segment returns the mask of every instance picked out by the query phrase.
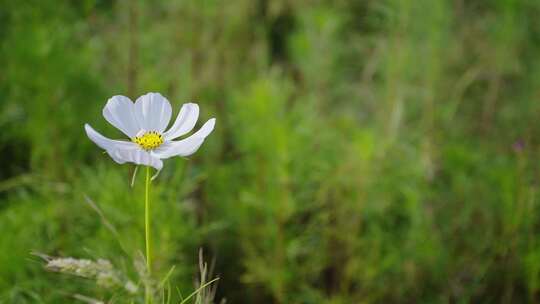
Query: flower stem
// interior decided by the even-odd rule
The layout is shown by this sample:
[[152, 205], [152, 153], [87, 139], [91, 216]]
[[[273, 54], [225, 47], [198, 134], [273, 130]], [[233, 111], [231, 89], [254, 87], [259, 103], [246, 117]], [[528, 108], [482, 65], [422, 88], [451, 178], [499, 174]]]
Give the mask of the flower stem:
[[[150, 204], [149, 200], [150, 182], [151, 182], [150, 177], [150, 166], [147, 166], [146, 169], [145, 194], [145, 230], [146, 252], [146, 256], [147, 270], [150, 281], [151, 272], [151, 255], [150, 234], [150, 208], [149, 204]], [[145, 294], [145, 303], [148, 304], [152, 303], [151, 289], [150, 282], [148, 282], [146, 287]]]

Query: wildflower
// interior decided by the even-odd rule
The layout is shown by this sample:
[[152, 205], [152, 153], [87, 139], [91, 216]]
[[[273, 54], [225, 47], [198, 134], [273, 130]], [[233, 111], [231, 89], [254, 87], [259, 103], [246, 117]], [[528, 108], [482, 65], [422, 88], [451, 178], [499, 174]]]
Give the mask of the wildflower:
[[512, 146], [513, 150], [517, 153], [519, 153], [523, 151], [525, 147], [525, 143], [523, 139], [517, 139]]
[[187, 103], [183, 105], [173, 125], [166, 132], [165, 130], [170, 121], [172, 112], [171, 106], [168, 100], [158, 93], [149, 93], [138, 98], [135, 103], [125, 96], [117, 95], [109, 99], [103, 110], [103, 115], [108, 122], [120, 130], [129, 137], [131, 141], [119, 140], [113, 140], [105, 137], [96, 131], [89, 125], [85, 123], [85, 129], [88, 136], [95, 144], [106, 151], [113, 160], [120, 164], [128, 162], [153, 167], [159, 171], [163, 166], [162, 160], [175, 156], [188, 156], [196, 152], [215, 127], [215, 117], [209, 120], [196, 132], [187, 138], [180, 140], [175, 139], [190, 132], [195, 126], [199, 113], [199, 106], [194, 103]]

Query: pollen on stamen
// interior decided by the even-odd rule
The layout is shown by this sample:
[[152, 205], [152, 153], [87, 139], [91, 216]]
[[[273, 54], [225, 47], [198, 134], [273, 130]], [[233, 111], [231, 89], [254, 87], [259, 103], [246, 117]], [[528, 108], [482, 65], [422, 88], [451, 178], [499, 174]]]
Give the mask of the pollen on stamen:
[[138, 137], [133, 138], [133, 142], [137, 143], [139, 146], [145, 150], [151, 150], [156, 148], [160, 146], [164, 141], [162, 135], [155, 131], [151, 131], [147, 132], [141, 136], [136, 136]]

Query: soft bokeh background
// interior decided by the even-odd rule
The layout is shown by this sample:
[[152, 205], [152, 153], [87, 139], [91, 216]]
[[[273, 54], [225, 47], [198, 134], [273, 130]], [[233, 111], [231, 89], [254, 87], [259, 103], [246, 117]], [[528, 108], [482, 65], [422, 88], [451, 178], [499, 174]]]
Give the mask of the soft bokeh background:
[[[106, 292], [94, 289], [89, 282], [46, 272], [30, 251], [85, 258], [106, 257], [128, 272], [132, 269], [131, 259], [143, 245], [142, 197], [144, 176], [140, 173], [133, 189], [129, 185], [134, 166], [116, 164], [84, 136], [83, 125], [86, 121], [107, 136], [121, 138], [122, 134], [106, 123], [100, 112], [108, 98], [119, 93], [134, 98], [149, 91], [159, 91], [171, 101], [176, 114], [183, 102], [196, 101], [201, 105], [201, 120], [217, 117], [217, 128], [197, 154], [189, 159], [170, 159], [153, 187], [155, 268], [163, 275], [172, 264], [178, 265], [172, 280], [184, 293], [192, 290], [197, 270], [197, 250], [203, 247], [208, 258], [216, 257], [216, 273], [220, 275], [219, 294], [231, 303], [511, 303], [540, 302], [540, 204], [539, 200], [540, 88], [540, 1], [528, 0], [360, 0], [110, 1], [0, 0], [0, 303], [73, 303], [72, 292], [108, 297]], [[87, 197], [97, 204], [119, 233], [121, 244], [86, 201]]]

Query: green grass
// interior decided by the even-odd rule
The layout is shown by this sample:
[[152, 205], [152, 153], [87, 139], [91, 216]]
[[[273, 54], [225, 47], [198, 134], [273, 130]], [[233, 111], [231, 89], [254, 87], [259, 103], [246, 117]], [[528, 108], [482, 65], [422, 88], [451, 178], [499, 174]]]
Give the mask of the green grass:
[[[163, 277], [173, 265], [177, 265], [170, 282], [186, 295], [194, 290], [198, 248], [203, 248], [207, 257], [215, 257], [219, 279], [218, 298], [226, 297], [229, 303], [519, 303], [540, 301], [540, 207], [537, 196], [539, 176], [540, 94], [540, 3], [527, 0], [462, 1], [402, 0], [337, 1], [174, 1], [16, 1], [0, 0], [0, 303], [73, 303], [72, 292], [104, 298], [112, 296], [86, 281], [47, 272], [31, 252], [83, 258], [107, 258], [135, 279], [132, 260], [144, 249], [143, 203], [144, 173], [130, 186], [133, 165], [117, 165], [85, 136], [82, 124], [89, 123], [108, 137], [121, 138], [122, 134], [106, 123], [100, 112], [108, 97], [121, 93], [133, 99], [149, 91], [159, 91], [173, 103], [174, 117], [183, 102], [196, 101], [201, 107], [201, 121], [216, 116], [216, 129], [193, 158], [168, 160], [152, 189], [153, 248], [156, 273]], [[93, 200], [117, 232], [116, 236], [85, 200]]]

